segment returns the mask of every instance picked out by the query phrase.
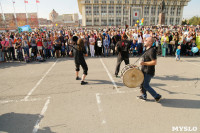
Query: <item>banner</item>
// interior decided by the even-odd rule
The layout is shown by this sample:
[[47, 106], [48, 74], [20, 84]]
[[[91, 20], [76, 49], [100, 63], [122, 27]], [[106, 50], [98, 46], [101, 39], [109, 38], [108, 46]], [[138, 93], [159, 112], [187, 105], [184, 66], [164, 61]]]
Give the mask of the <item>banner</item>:
[[26, 31], [31, 32], [32, 32], [30, 25], [27, 25], [19, 27], [18, 28], [19, 33]]
[[196, 39], [196, 44], [199, 50], [200, 48], [200, 36], [197, 36]]
[[38, 25], [38, 20], [37, 13], [28, 13], [28, 21], [29, 23], [28, 24], [32, 27], [38, 27], [39, 23]]
[[18, 25], [18, 27], [23, 26], [27, 24], [26, 13], [18, 13], [16, 14]]
[[16, 24], [14, 14], [12, 13], [6, 13], [5, 15], [4, 13], [6, 23], [8, 28], [16, 28]]
[[139, 18], [139, 11], [134, 11], [133, 14], [133, 18]]

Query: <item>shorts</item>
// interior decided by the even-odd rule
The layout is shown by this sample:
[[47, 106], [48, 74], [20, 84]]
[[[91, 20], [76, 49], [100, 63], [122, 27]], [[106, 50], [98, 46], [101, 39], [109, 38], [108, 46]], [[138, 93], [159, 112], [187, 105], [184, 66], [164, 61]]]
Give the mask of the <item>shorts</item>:
[[41, 46], [37, 46], [38, 51], [39, 50], [43, 50], [43, 47]]

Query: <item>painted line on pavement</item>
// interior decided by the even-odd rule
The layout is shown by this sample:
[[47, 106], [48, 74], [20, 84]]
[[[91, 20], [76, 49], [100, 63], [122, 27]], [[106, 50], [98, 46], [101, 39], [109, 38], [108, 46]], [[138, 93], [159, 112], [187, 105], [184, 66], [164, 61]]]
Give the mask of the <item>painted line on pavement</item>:
[[42, 119], [43, 118], [45, 113], [47, 110], [48, 106], [50, 102], [50, 98], [52, 97], [48, 97], [47, 101], [46, 101], [44, 106], [39, 116], [38, 120], [37, 120], [33, 130], [32, 133], [37, 133], [38, 130], [40, 126], [40, 123]]
[[101, 57], [100, 60], [102, 64], [108, 75], [114, 86], [117, 92], [120, 92], [116, 84], [111, 75], [103, 61]]
[[41, 99], [43, 98], [31, 98], [33, 99], [23, 100], [25, 99], [15, 100], [4, 100], [0, 101], [0, 104], [15, 103], [14, 102], [16, 103], [19, 102], [32, 102], [37, 101], [46, 100], [46, 98]]
[[58, 60], [58, 58], [56, 61], [48, 70], [43, 76], [31, 90], [24, 99], [25, 101], [28, 100], [28, 99], [36, 89], [44, 79], [53, 68], [56, 64]]

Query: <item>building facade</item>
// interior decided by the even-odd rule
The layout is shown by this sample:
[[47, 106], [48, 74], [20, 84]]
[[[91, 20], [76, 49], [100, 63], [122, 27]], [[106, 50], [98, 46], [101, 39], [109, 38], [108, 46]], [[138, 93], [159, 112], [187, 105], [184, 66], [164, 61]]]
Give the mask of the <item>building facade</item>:
[[56, 24], [64, 26], [79, 26], [79, 18], [78, 13], [71, 14], [67, 14], [59, 15], [54, 9], [49, 15], [49, 19], [54, 23], [52, 24]]
[[[137, 20], [142, 20], [140, 19], [144, 18], [144, 25], [157, 25], [159, 20], [160, 6], [162, 0], [78, 0], [78, 2], [79, 10], [82, 16], [82, 26], [122, 26], [126, 25], [133, 26], [137, 23]], [[182, 21], [183, 13], [184, 6], [188, 6], [187, 5], [190, 0], [165, 0], [166, 7], [165, 10], [165, 25], [180, 25]]]

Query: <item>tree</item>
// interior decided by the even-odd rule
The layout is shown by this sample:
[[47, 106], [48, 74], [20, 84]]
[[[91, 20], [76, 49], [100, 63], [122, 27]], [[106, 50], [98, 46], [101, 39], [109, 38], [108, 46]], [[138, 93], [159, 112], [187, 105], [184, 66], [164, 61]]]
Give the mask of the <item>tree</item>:
[[200, 17], [196, 16], [195, 16], [190, 19], [189, 20], [189, 25], [200, 25]]

